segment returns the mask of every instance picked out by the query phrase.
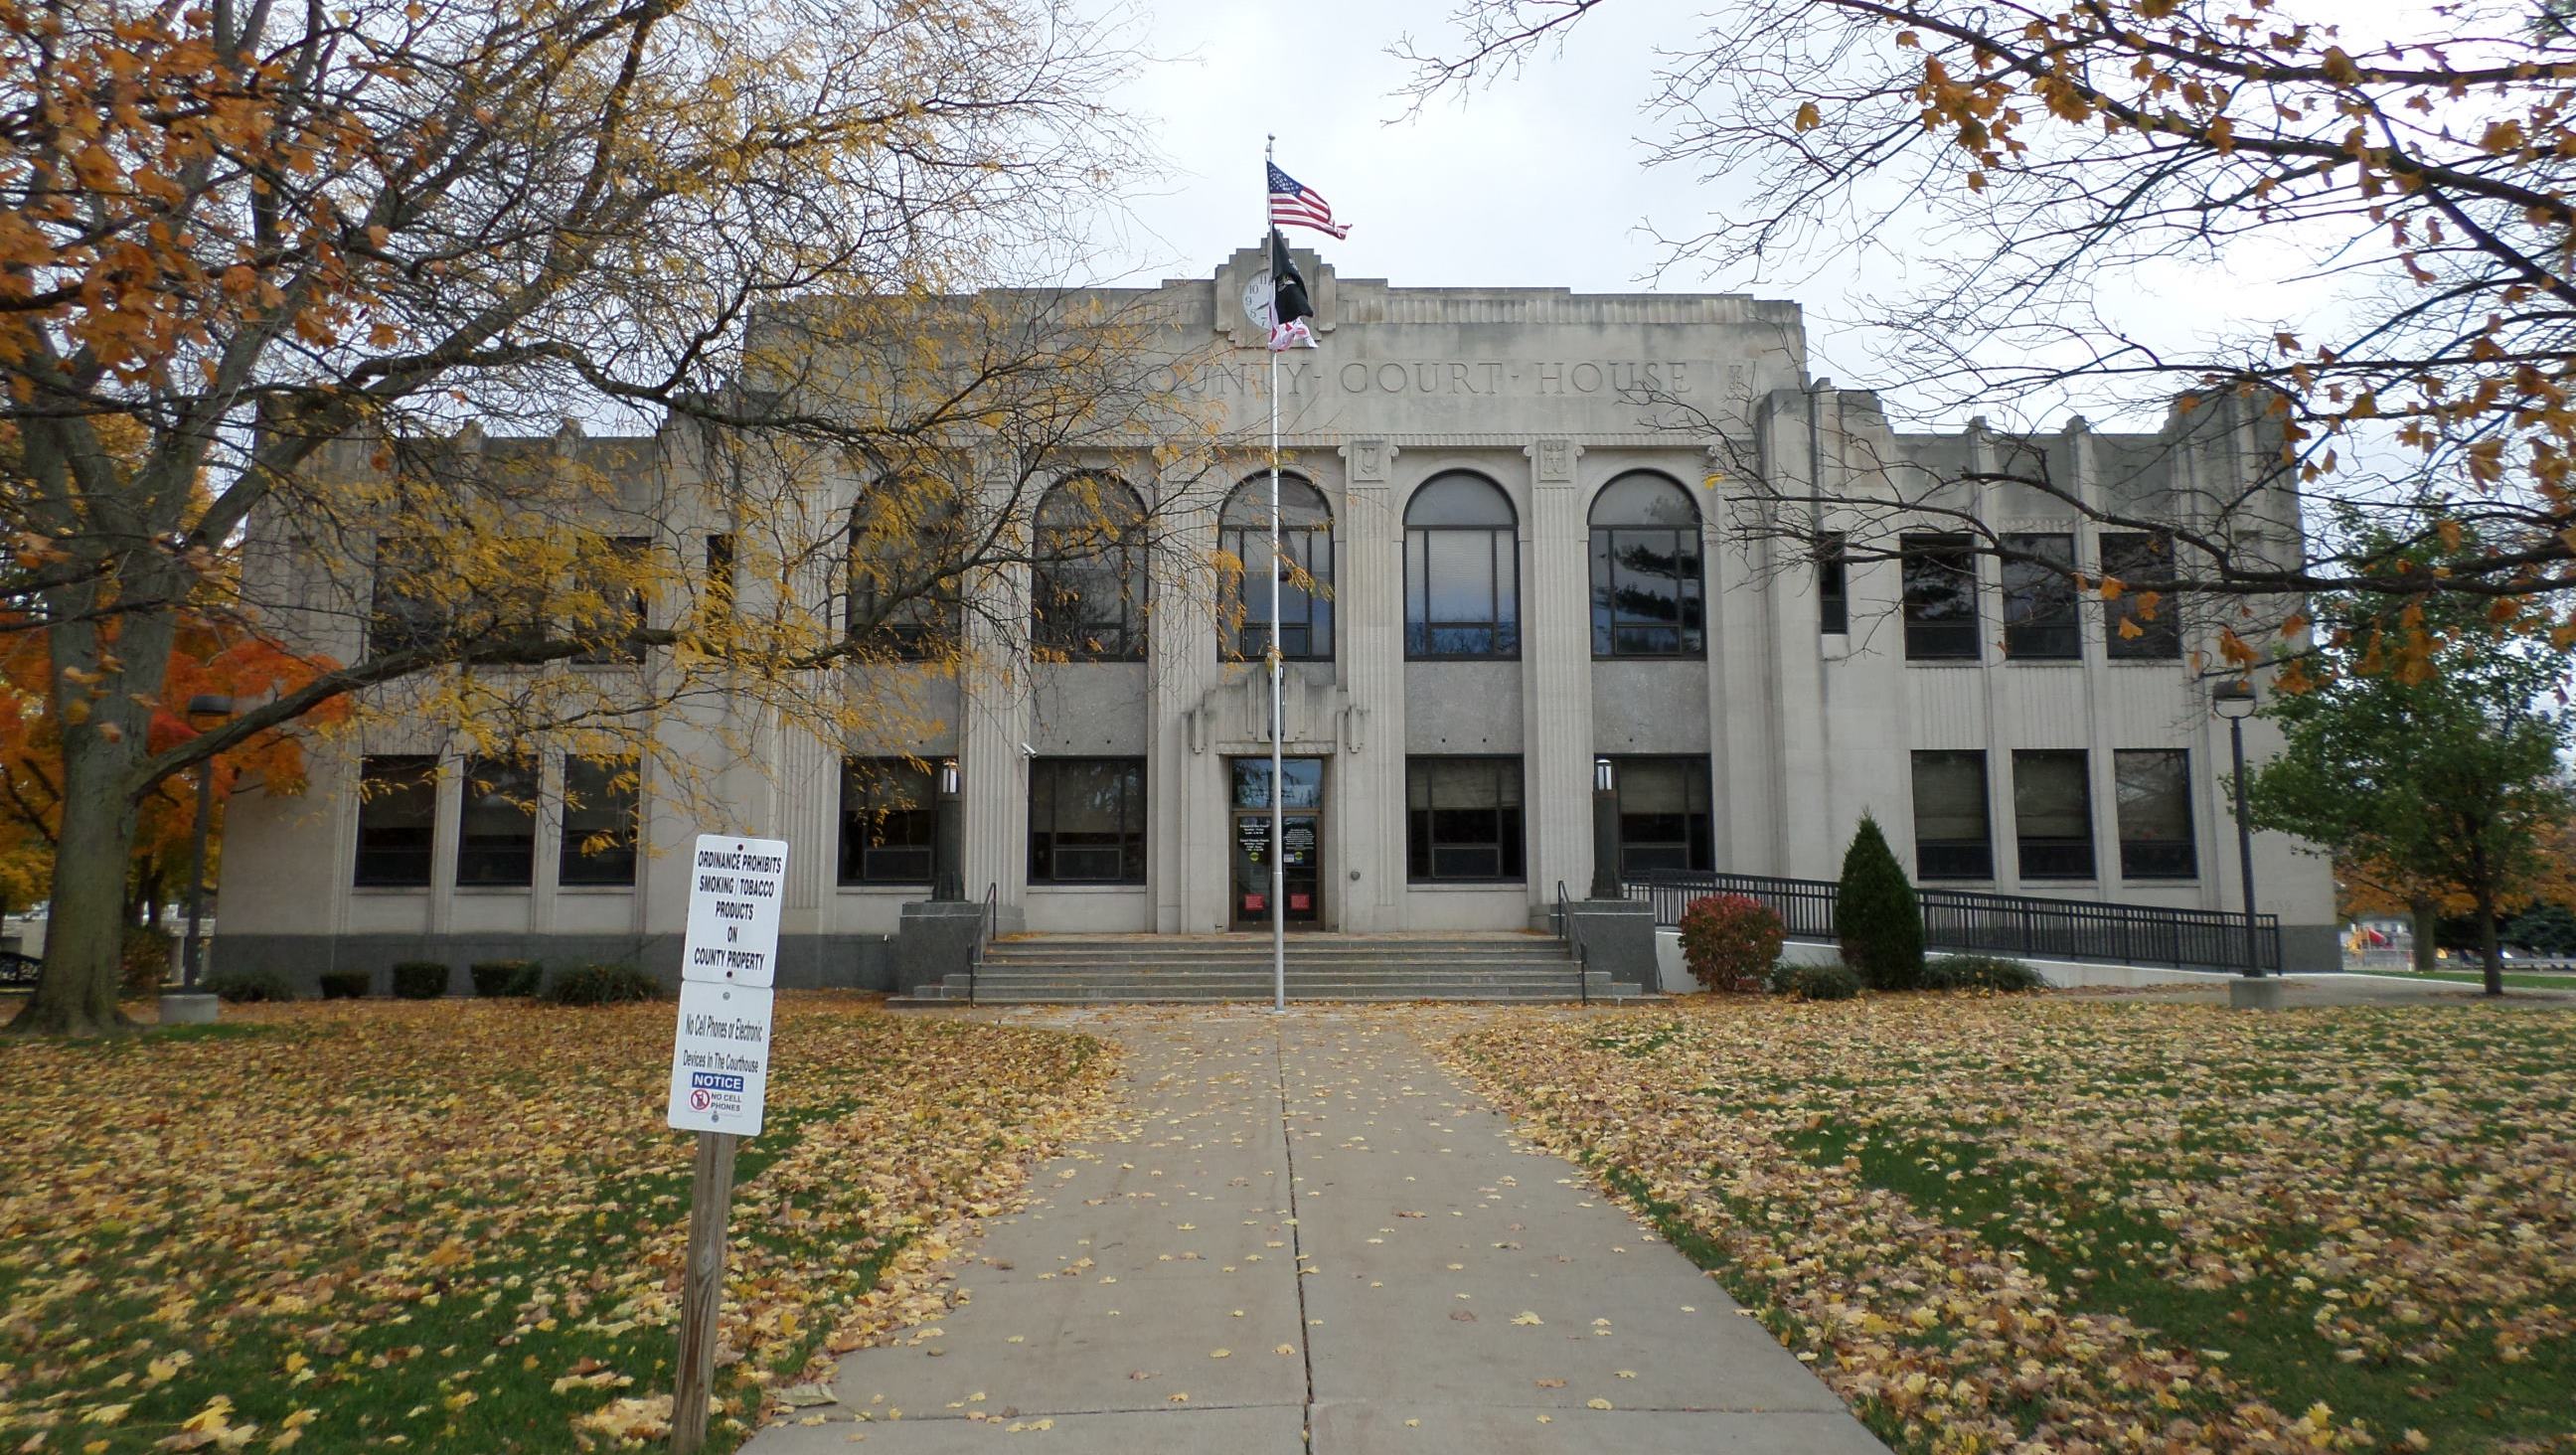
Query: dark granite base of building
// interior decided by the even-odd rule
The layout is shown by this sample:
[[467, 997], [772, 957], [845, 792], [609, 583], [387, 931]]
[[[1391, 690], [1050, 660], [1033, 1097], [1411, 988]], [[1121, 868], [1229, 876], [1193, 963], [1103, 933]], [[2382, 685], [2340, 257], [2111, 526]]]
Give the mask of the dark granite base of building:
[[[218, 935], [212, 943], [211, 966], [216, 972], [266, 970], [282, 975], [301, 995], [316, 995], [325, 972], [361, 970], [370, 973], [372, 994], [390, 993], [390, 966], [405, 960], [439, 961], [452, 967], [451, 994], [471, 995], [470, 964], [483, 961], [522, 959], [542, 962], [549, 974], [592, 963], [629, 964], [648, 972], [670, 988], [680, 983], [680, 936], [520, 935]], [[841, 988], [885, 991], [897, 988], [889, 935], [781, 935], [776, 986], [788, 989]]]

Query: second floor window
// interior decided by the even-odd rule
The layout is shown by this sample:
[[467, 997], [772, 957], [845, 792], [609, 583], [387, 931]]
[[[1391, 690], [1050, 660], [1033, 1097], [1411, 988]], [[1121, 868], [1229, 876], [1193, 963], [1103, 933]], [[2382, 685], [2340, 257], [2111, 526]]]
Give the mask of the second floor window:
[[1077, 474], [1055, 484], [1041, 500], [1034, 519], [1033, 644], [1042, 651], [1075, 660], [1142, 660], [1145, 652], [1147, 571], [1146, 511], [1142, 499], [1124, 481], [1102, 474]]
[[1968, 537], [1954, 534], [1905, 535], [1900, 541], [1903, 616], [1906, 656], [1911, 660], [1976, 660], [1980, 652], [1975, 556]]
[[1406, 655], [1410, 658], [1517, 658], [1519, 654], [1517, 520], [1509, 500], [1497, 486], [1477, 474], [1454, 472], [1434, 477], [1414, 492], [1405, 510]]
[[452, 629], [448, 607], [436, 591], [431, 549], [426, 541], [404, 537], [378, 538], [372, 572], [367, 650], [379, 656], [399, 651], [436, 649], [447, 641]]
[[908, 482], [884, 482], [863, 492], [852, 507], [849, 525], [845, 630], [850, 640], [896, 660], [925, 661], [947, 658], [956, 650], [963, 632], [962, 590], [956, 574], [965, 551], [959, 537], [963, 516], [952, 488], [944, 480], [922, 479]]
[[586, 664], [633, 664], [643, 660], [643, 646], [635, 635], [647, 627], [649, 604], [647, 574], [650, 569], [651, 540], [640, 537], [615, 537], [582, 540], [575, 554], [573, 589], [563, 627], [581, 647], [569, 660]]
[[2074, 541], [2072, 534], [2011, 534], [2001, 538], [2006, 555], [2002, 565], [2006, 658], [2017, 661], [2079, 658], [2082, 653], [2073, 579]]
[[1605, 486], [1593, 504], [1589, 517], [1592, 651], [1595, 658], [1630, 656], [1702, 656], [1705, 650], [1700, 519], [1696, 506], [1677, 484], [1659, 475], [1631, 472]]
[[1819, 631], [1829, 635], [1847, 635], [1849, 627], [1847, 539], [1843, 533], [1833, 532], [1820, 537], [1816, 549], [1816, 579], [1819, 607]]
[[2146, 532], [2105, 533], [2100, 538], [2103, 576], [2123, 581], [2123, 594], [2105, 603], [2107, 655], [2113, 659], [2178, 659], [2181, 655], [2180, 635], [2171, 597], [2153, 601], [2154, 618], [2147, 618], [2149, 592], [2142, 596], [2135, 587], [2140, 583], [2168, 580], [2173, 575], [2174, 559], [2171, 538]]
[[1334, 562], [1331, 509], [1321, 491], [1301, 478], [1283, 475], [1279, 483], [1283, 569], [1274, 567], [1270, 557], [1269, 482], [1266, 474], [1238, 485], [1220, 512], [1220, 550], [1239, 564], [1242, 572], [1229, 583], [1219, 630], [1226, 660], [1251, 661], [1265, 659], [1272, 611], [1270, 591], [1277, 582], [1281, 654], [1287, 660], [1328, 661], [1334, 654], [1332, 585]]

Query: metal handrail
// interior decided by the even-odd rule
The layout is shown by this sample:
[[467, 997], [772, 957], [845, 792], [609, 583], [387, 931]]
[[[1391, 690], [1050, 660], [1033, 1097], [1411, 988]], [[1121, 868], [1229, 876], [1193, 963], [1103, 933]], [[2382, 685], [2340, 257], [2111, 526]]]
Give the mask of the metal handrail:
[[[1935, 888], [1916, 889], [1927, 949], [2230, 970], [2243, 968], [2248, 916], [2236, 911], [2180, 909]], [[1839, 885], [1835, 882], [1700, 871], [1641, 871], [1622, 880], [1622, 896], [1651, 903], [1658, 926], [1675, 927], [1688, 902], [1703, 895], [1733, 893], [1755, 898], [1779, 916], [1790, 938], [1832, 940]], [[2278, 973], [2284, 963], [2278, 915], [2256, 914], [2257, 956], [2262, 968]]]
[[994, 936], [997, 928], [998, 881], [989, 882], [978, 925], [978, 933], [970, 943], [967, 956], [968, 1004], [976, 1005], [980, 967], [985, 947]]
[[1569, 907], [1569, 897], [1565, 883], [1560, 878], [1556, 885], [1556, 906], [1554, 911], [1558, 935], [1575, 959], [1578, 975], [1578, 993], [1581, 1004], [1588, 1008], [1588, 944], [1577, 932]]

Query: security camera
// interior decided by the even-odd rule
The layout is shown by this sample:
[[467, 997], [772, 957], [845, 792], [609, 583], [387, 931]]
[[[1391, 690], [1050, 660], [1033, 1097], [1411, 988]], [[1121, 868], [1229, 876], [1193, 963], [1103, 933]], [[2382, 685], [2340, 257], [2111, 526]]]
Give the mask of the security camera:
[[1038, 755], [1037, 750], [1024, 740], [1020, 745], [1020, 750], [1024, 757], [1034, 760]]

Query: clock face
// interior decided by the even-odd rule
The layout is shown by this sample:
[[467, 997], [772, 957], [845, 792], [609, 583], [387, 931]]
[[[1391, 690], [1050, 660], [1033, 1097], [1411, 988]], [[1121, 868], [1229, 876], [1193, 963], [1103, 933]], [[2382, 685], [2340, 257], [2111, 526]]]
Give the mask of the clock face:
[[1244, 312], [1253, 325], [1265, 331], [1272, 327], [1273, 288], [1270, 271], [1264, 269], [1255, 275], [1245, 286], [1241, 296]]

